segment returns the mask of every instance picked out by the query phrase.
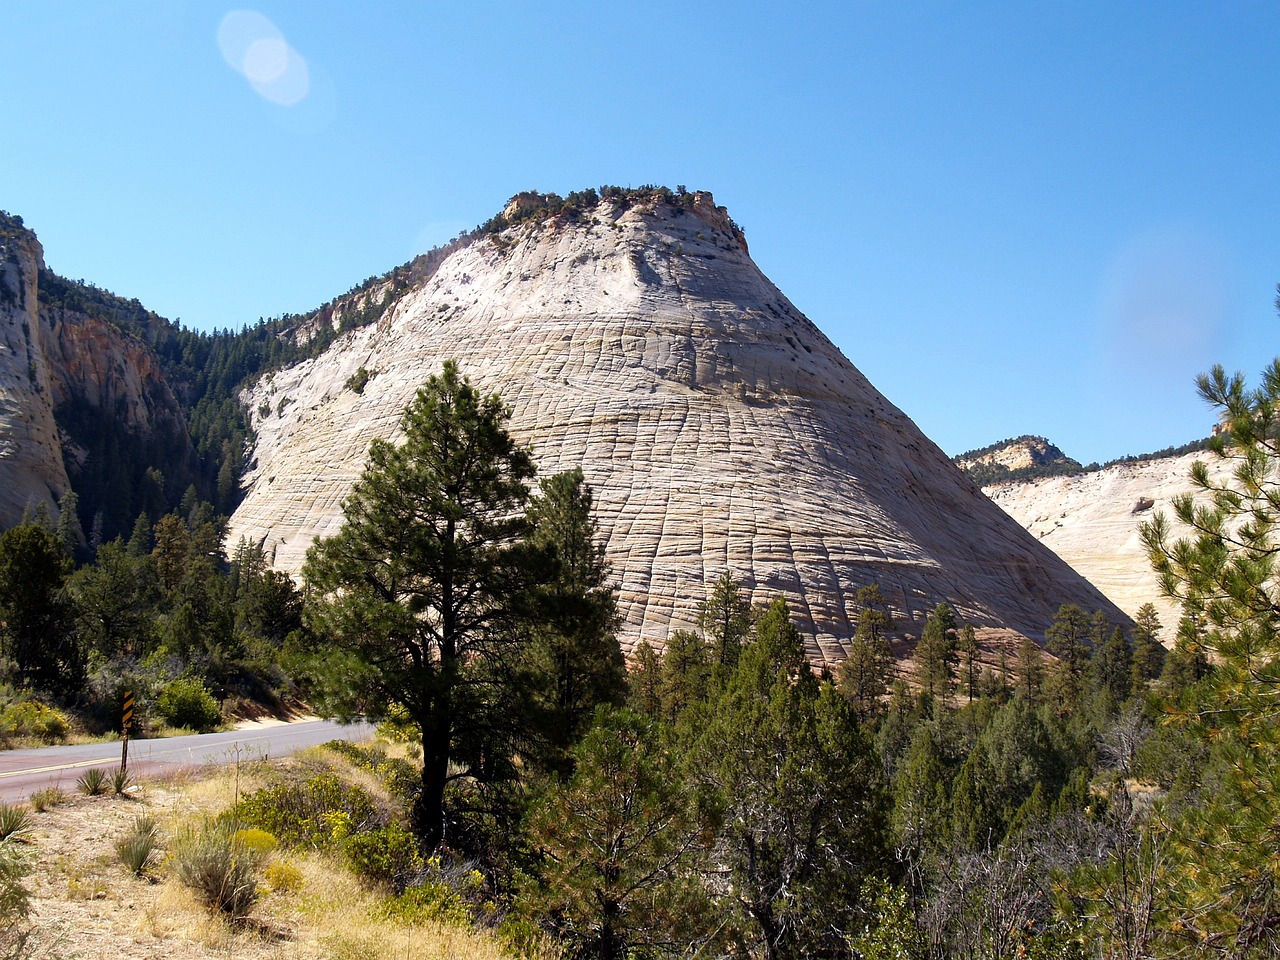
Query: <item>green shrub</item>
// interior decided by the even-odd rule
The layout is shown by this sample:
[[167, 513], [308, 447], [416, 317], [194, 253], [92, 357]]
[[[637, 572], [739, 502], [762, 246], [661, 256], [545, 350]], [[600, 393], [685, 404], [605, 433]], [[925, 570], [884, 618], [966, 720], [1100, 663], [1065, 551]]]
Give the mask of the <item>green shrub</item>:
[[145, 871], [158, 847], [160, 839], [158, 825], [154, 819], [145, 814], [136, 818], [130, 830], [116, 845], [117, 853], [122, 863], [136, 876], [140, 876]]
[[235, 920], [245, 918], [258, 896], [256, 873], [261, 860], [261, 856], [235, 842], [235, 831], [230, 823], [212, 824], [200, 832], [188, 835], [177, 843], [173, 856], [174, 871], [179, 881], [189, 888], [209, 907]]
[[90, 768], [76, 780], [77, 786], [81, 793], [90, 796], [97, 796], [103, 794], [106, 789], [106, 774], [101, 768]]
[[131, 783], [131, 779], [125, 767], [118, 767], [114, 769], [111, 777], [111, 781], [114, 794], [118, 796], [123, 795]]
[[326, 772], [303, 781], [287, 783], [258, 791], [243, 799], [224, 816], [239, 825], [257, 827], [272, 834], [285, 846], [324, 848], [340, 842], [359, 829], [372, 825], [376, 818], [375, 804], [367, 791]]
[[393, 823], [372, 830], [353, 834], [346, 838], [343, 847], [349, 863], [356, 874], [364, 879], [402, 891], [425, 867], [419, 851], [419, 841], [412, 833], [398, 824]]
[[385, 911], [388, 916], [401, 922], [410, 924], [443, 923], [466, 925], [471, 923], [471, 915], [466, 903], [449, 885], [439, 878], [430, 878], [414, 885], [386, 901]]
[[16, 926], [18, 922], [26, 919], [29, 914], [31, 893], [22, 882], [31, 870], [31, 865], [29, 860], [12, 840], [0, 841], [0, 930]]
[[178, 678], [165, 685], [157, 698], [156, 711], [169, 726], [191, 729], [200, 732], [207, 732], [219, 726], [222, 720], [221, 709], [217, 701], [200, 680], [192, 678]]
[[421, 787], [421, 770], [404, 759], [389, 757], [381, 744], [364, 747], [341, 740], [332, 740], [322, 746], [344, 757], [357, 766], [369, 771], [379, 778], [389, 791], [408, 805]]

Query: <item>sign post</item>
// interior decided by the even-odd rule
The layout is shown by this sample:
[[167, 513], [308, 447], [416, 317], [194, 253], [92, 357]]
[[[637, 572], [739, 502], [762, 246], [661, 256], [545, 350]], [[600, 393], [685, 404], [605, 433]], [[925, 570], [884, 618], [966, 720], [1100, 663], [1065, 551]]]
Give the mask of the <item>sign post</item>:
[[122, 716], [122, 748], [121, 771], [122, 775], [127, 774], [127, 767], [128, 745], [134, 709], [134, 699], [132, 691], [124, 692]]

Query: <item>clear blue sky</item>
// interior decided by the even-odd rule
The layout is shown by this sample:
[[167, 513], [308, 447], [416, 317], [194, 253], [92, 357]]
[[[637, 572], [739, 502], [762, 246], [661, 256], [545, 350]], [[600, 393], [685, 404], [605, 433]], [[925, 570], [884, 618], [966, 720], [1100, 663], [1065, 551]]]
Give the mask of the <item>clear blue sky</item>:
[[51, 268], [140, 300], [163, 315], [205, 330], [308, 309], [493, 215], [514, 192], [653, 183], [711, 190], [745, 229], [757, 263], [881, 390], [949, 454], [1027, 432], [1044, 435], [1086, 463], [1184, 442], [1207, 433], [1211, 416], [1194, 394], [1192, 376], [1214, 361], [1255, 374], [1280, 348], [1273, 297], [1280, 277], [1280, 5], [1272, 2], [870, 3], [331, 2], [263, 3], [252, 8], [175, 0], [11, 2], [0, 12], [5, 68], [0, 100], [0, 204], [39, 233]]

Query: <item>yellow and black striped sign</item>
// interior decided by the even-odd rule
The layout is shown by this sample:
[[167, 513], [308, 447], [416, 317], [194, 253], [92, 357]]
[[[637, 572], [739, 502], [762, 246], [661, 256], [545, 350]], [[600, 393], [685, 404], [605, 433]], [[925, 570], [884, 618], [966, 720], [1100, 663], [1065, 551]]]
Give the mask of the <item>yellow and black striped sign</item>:
[[132, 721], [134, 709], [134, 697], [132, 691], [125, 691], [123, 701], [122, 724], [122, 729], [127, 734], [130, 729]]

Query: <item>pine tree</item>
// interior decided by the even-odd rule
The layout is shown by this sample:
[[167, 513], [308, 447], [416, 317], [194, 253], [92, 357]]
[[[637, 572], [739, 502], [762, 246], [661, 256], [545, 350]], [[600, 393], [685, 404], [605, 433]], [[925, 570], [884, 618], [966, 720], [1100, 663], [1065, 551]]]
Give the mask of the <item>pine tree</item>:
[[574, 774], [566, 783], [554, 785], [535, 807], [529, 819], [529, 835], [544, 864], [535, 896], [536, 906], [578, 956], [608, 960], [651, 955], [647, 951], [672, 944], [693, 948], [718, 926], [709, 915], [705, 888], [690, 880], [700, 846], [703, 825], [693, 799], [649, 722], [632, 712], [601, 710], [587, 736], [573, 751]]
[[1159, 677], [1163, 669], [1166, 652], [1160, 641], [1161, 624], [1156, 610], [1153, 604], [1145, 603], [1136, 612], [1134, 629], [1132, 635], [1134, 640], [1132, 674], [1132, 685], [1134, 689], [1139, 689], [1147, 683]]
[[628, 705], [631, 710], [650, 719], [658, 719], [662, 712], [661, 689], [661, 662], [654, 650], [647, 640], [641, 639], [633, 651], [632, 664], [628, 680]]
[[949, 605], [941, 603], [934, 608], [927, 621], [916, 651], [917, 679], [929, 696], [944, 698], [949, 695], [954, 676], [954, 666], [957, 660], [956, 651], [957, 636], [955, 616]]
[[751, 608], [749, 602], [742, 597], [739, 585], [730, 572], [726, 570], [717, 581], [711, 595], [700, 610], [699, 623], [710, 649], [710, 661], [713, 669], [718, 666], [730, 671], [736, 666], [742, 645], [748, 637], [751, 626]]
[[1053, 673], [1053, 695], [1060, 709], [1069, 709], [1079, 700], [1083, 687], [1083, 677], [1089, 661], [1089, 634], [1097, 625], [1075, 604], [1061, 604], [1046, 632], [1046, 650], [1058, 658], [1058, 664]]
[[626, 668], [616, 631], [619, 619], [596, 522], [592, 514], [592, 495], [579, 468], [544, 479], [527, 512], [532, 528], [529, 543], [546, 553], [550, 574], [534, 595], [535, 609], [531, 640], [525, 649], [534, 722], [538, 730], [543, 764], [566, 773], [569, 748], [584, 734], [598, 705], [621, 705], [626, 693]]
[[857, 628], [847, 657], [837, 668], [836, 681], [841, 693], [849, 699], [858, 718], [864, 722], [876, 715], [881, 710], [881, 703], [893, 675], [894, 659], [887, 633], [893, 626], [888, 606], [877, 584], [873, 583], [859, 589], [855, 595], [855, 602], [858, 612]]
[[709, 691], [710, 669], [708, 647], [701, 636], [689, 630], [677, 630], [672, 633], [666, 643], [661, 661], [659, 690], [663, 717], [669, 721], [674, 721], [690, 706], [705, 699]]
[[1017, 669], [1019, 694], [1029, 702], [1034, 703], [1038, 702], [1041, 696], [1044, 680], [1044, 658], [1040, 647], [1027, 637], [1023, 637], [1018, 649]]
[[84, 652], [75, 639], [61, 589], [73, 565], [62, 540], [51, 530], [40, 524], [26, 524], [11, 528], [0, 535], [0, 654], [12, 661], [16, 682], [58, 695], [76, 690], [82, 681], [85, 664]]
[[758, 620], [755, 638], [743, 651], [739, 666], [710, 711], [710, 719], [689, 756], [689, 771], [721, 799], [723, 815], [712, 858], [720, 867], [723, 898], [752, 921], [752, 952], [771, 960], [818, 955], [842, 948], [864, 909], [865, 883], [887, 858], [887, 804], [878, 761], [844, 699], [828, 684], [820, 684], [810, 671], [800, 635], [790, 621], [784, 600], [775, 600]]
[[979, 673], [978, 659], [979, 647], [975, 629], [972, 624], [966, 623], [961, 631], [958, 644], [958, 649], [964, 665], [965, 682], [969, 703], [974, 700]]
[[1234, 467], [1226, 479], [1214, 482], [1204, 461], [1193, 463], [1190, 480], [1194, 493], [1171, 499], [1176, 529], [1162, 513], [1143, 526], [1142, 536], [1165, 595], [1181, 604], [1183, 616], [1177, 644], [1164, 670], [1191, 679], [1203, 650], [1213, 653], [1216, 663], [1203, 682], [1208, 689], [1189, 708], [1183, 697], [1165, 705], [1172, 719], [1187, 722], [1209, 747], [1216, 776], [1213, 789], [1205, 791], [1175, 819], [1171, 842], [1175, 862], [1165, 876], [1176, 910], [1165, 928], [1190, 951], [1207, 947], [1229, 957], [1280, 955], [1280, 868], [1273, 853], [1280, 828], [1280, 726], [1274, 706], [1280, 690], [1280, 472], [1280, 361], [1278, 357], [1264, 370], [1260, 387], [1248, 389], [1242, 373], [1229, 377], [1219, 365], [1196, 380], [1202, 398], [1218, 409], [1223, 430], [1210, 441], [1211, 455], [1230, 460]]
[[308, 607], [308, 620], [318, 639], [318, 677], [329, 682], [317, 691], [333, 710], [365, 710], [376, 716], [392, 705], [402, 707], [422, 737], [422, 785], [414, 809], [415, 824], [426, 848], [436, 849], [445, 837], [446, 786], [462, 773], [480, 783], [511, 779], [515, 686], [511, 666], [529, 616], [532, 549], [525, 542], [531, 528], [524, 514], [535, 465], [506, 430], [509, 412], [496, 395], [482, 397], [450, 361], [420, 389], [400, 420], [405, 442], [400, 447], [379, 439], [371, 443], [368, 465], [345, 503], [343, 530], [311, 548], [303, 573], [317, 601]]

